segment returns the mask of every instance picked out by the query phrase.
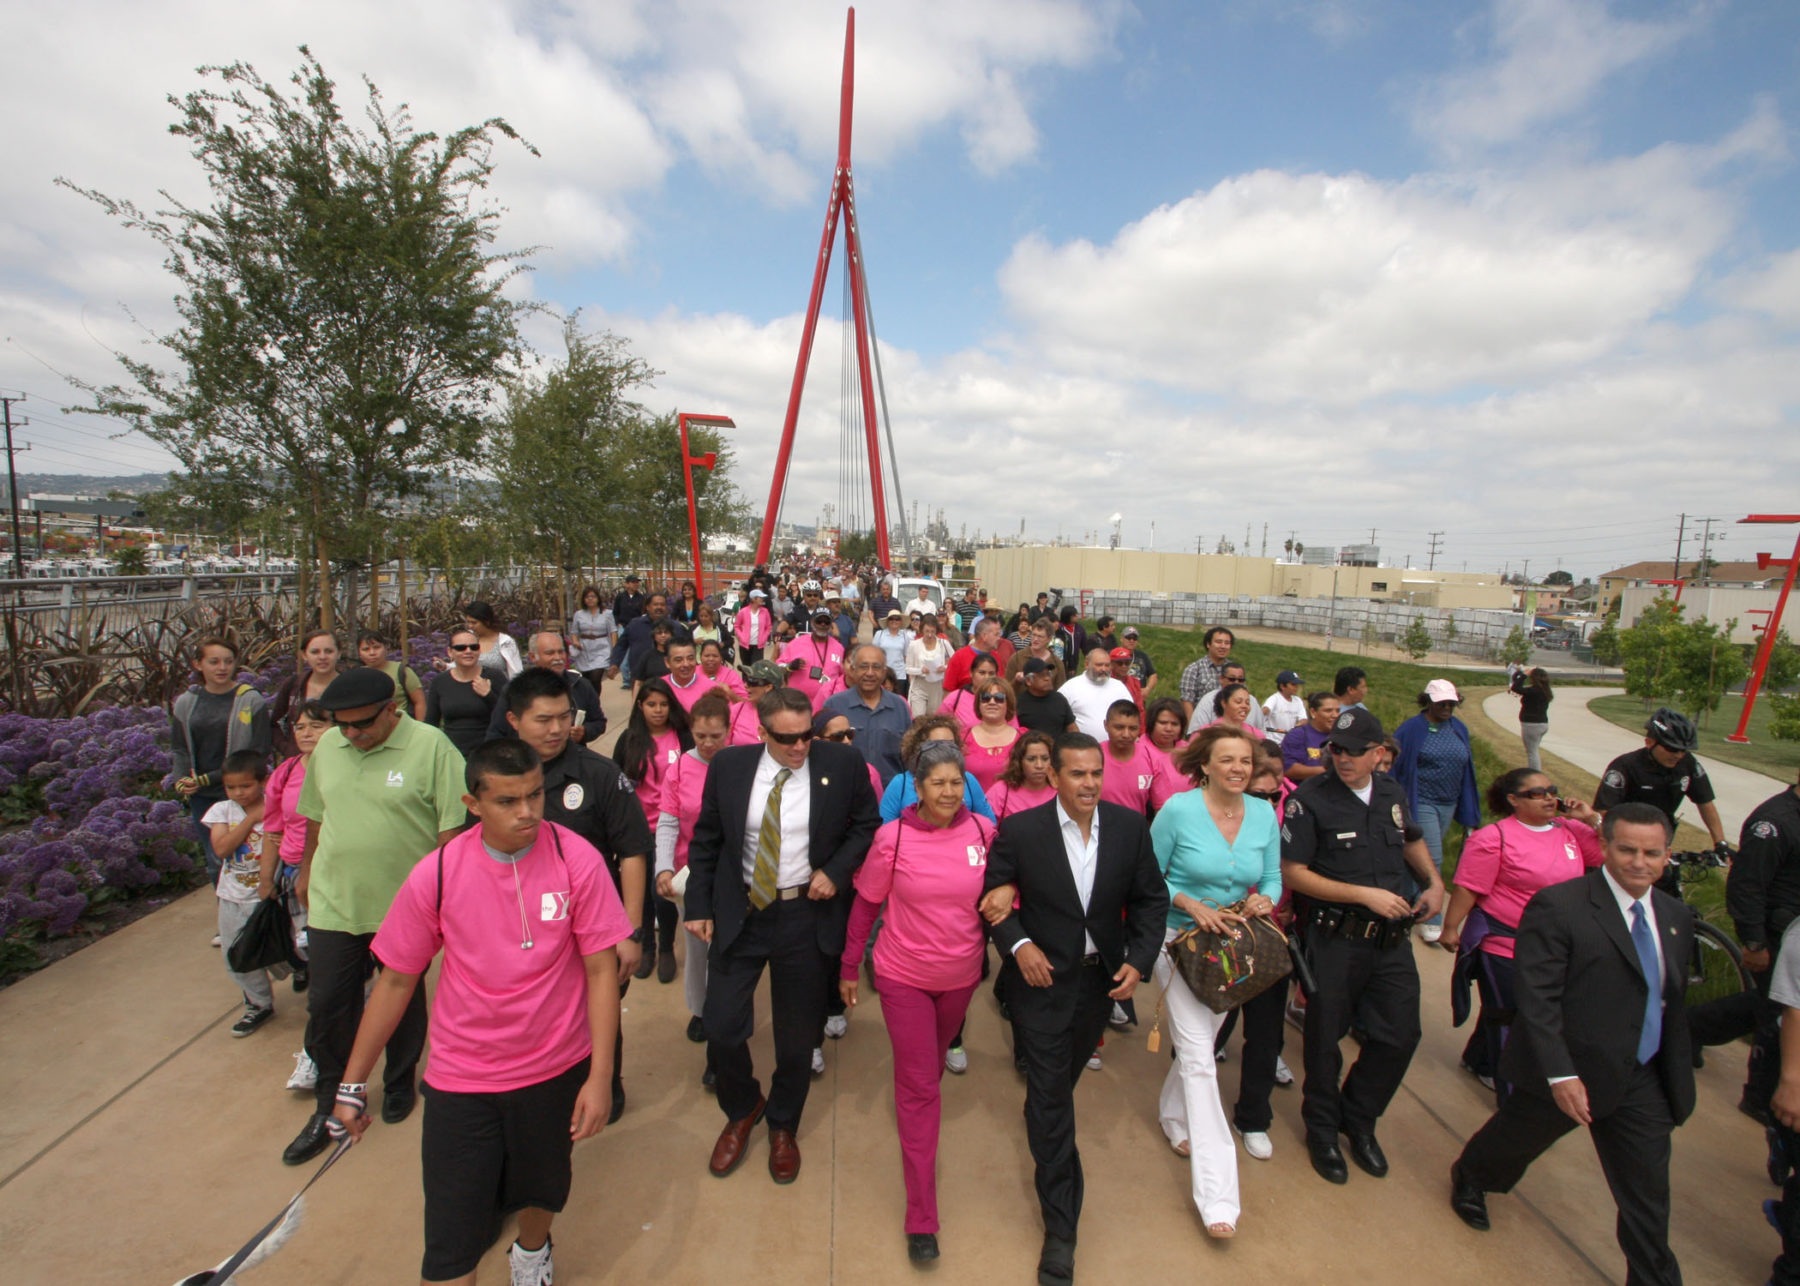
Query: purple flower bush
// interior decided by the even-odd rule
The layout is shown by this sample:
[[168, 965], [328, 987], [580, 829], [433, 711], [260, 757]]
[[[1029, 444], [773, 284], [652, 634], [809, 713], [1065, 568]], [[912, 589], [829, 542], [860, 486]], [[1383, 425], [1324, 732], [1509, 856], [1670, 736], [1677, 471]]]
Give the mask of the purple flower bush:
[[170, 770], [168, 717], [161, 709], [120, 706], [73, 719], [40, 719], [17, 714], [0, 715], [0, 817], [15, 821], [36, 815], [29, 825], [0, 836], [0, 939], [20, 930], [54, 936], [70, 932], [89, 906], [190, 877], [197, 868], [196, 850], [182, 807], [176, 801], [148, 797]]

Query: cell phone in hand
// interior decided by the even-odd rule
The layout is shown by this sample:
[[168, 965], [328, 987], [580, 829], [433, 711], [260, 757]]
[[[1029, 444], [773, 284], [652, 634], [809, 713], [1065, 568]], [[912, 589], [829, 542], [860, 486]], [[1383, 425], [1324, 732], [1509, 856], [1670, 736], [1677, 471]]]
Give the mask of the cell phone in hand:
[[1556, 810], [1558, 813], [1565, 814], [1571, 811], [1572, 800], [1565, 798], [1558, 798], [1556, 805]]

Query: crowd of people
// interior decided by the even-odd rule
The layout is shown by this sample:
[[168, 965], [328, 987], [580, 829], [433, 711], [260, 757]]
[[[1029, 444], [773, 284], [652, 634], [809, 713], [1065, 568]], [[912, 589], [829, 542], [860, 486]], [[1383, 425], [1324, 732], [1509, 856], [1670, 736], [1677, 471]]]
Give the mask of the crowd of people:
[[[891, 1048], [907, 1254], [918, 1265], [939, 1258], [936, 1171], [943, 1074], [969, 1070], [962, 1029], [985, 977], [1010, 1028], [1043, 1227], [1038, 1282], [1071, 1282], [1084, 1189], [1073, 1088], [1101, 1059], [1106, 1032], [1136, 1025], [1135, 991], [1152, 977], [1173, 1055], [1157, 1103], [1163, 1137], [1188, 1163], [1191, 1197], [1206, 1237], [1231, 1239], [1243, 1217], [1238, 1156], [1270, 1161], [1274, 1090], [1296, 1081], [1283, 1054], [1286, 1025], [1298, 1026], [1307, 1162], [1331, 1184], [1389, 1172], [1377, 1128], [1422, 1039], [1415, 937], [1454, 953], [1461, 1006], [1479, 1011], [1462, 1061], [1495, 1094], [1495, 1115], [1449, 1167], [1450, 1206], [1473, 1229], [1488, 1227], [1486, 1194], [1509, 1191], [1534, 1158], [1577, 1124], [1589, 1127], [1619, 1209], [1619, 1241], [1634, 1284], [1681, 1281], [1668, 1241], [1670, 1133], [1694, 1108], [1693, 1048], [1752, 1033], [1757, 1042], [1744, 1102], [1800, 1158], [1800, 1053], [1784, 1060], [1777, 1017], [1800, 998], [1800, 947], [1779, 948], [1800, 904], [1800, 787], [1783, 792], [1746, 822], [1729, 905], [1761, 988], [1728, 1012], [1687, 1018], [1693, 912], [1660, 888], [1682, 799], [1724, 840], [1687, 720], [1659, 710], [1639, 751], [1609, 766], [1593, 804], [1563, 798], [1537, 757], [1482, 786], [1455, 684], [1434, 678], [1391, 736], [1367, 706], [1368, 674], [1351, 665], [1316, 687], [1286, 669], [1265, 699], [1249, 690], [1230, 629], [1214, 626], [1169, 694], [1133, 628], [1038, 599], [1008, 616], [979, 592], [900, 603], [880, 576], [758, 569], [726, 599], [626, 582], [611, 598], [589, 586], [568, 623], [530, 636], [523, 654], [486, 603], [467, 603], [444, 668], [424, 683], [368, 633], [348, 667], [328, 631], [303, 639], [300, 664], [271, 705], [238, 681], [231, 644], [209, 637], [192, 654], [198, 685], [174, 703], [175, 789], [189, 801], [219, 897], [217, 945], [228, 946], [259, 901], [280, 898], [293, 919], [300, 969], [230, 973], [246, 1005], [231, 1034], [250, 1037], [273, 1015], [278, 982], [304, 995], [309, 1022], [288, 1088], [310, 1093], [314, 1107], [282, 1157], [296, 1166], [370, 1125], [370, 1081], [381, 1059], [380, 1117], [397, 1124], [414, 1110], [424, 1049], [425, 1282], [469, 1281], [505, 1215], [518, 1214], [512, 1281], [551, 1282], [551, 1222], [570, 1197], [570, 1149], [624, 1112], [622, 998], [635, 980], [682, 981], [698, 1082], [725, 1118], [707, 1165], [715, 1177], [735, 1172], [765, 1125], [772, 1180], [796, 1179], [807, 1091], [859, 1007], [876, 995]], [[1228, 943], [1255, 920], [1283, 930], [1299, 965], [1238, 1007], [1196, 993], [1165, 947], [1193, 929]], [[1800, 1179], [1770, 1214], [1784, 1232], [1775, 1281], [1800, 1281]], [[749, 1050], [754, 994], [767, 973], [775, 1062], [760, 1078]], [[629, 691], [629, 715], [608, 756], [597, 753], [605, 683]], [[1540, 670], [1520, 680], [1522, 728], [1544, 724], [1550, 683]], [[1228, 1115], [1217, 1070], [1240, 1023], [1242, 1072]], [[1447, 891], [1443, 843], [1456, 825], [1465, 841]], [[442, 959], [429, 1015], [419, 979]]]

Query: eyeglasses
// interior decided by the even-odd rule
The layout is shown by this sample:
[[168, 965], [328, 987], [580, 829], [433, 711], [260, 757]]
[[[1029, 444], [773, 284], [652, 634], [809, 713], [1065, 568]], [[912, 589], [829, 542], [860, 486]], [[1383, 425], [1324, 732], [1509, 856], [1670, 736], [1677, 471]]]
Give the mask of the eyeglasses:
[[1372, 746], [1357, 750], [1347, 748], [1337, 743], [1327, 743], [1327, 751], [1334, 756], [1357, 757], [1377, 747]]
[[476, 644], [460, 645], [452, 644], [448, 646], [447, 650], [453, 652], [476, 651], [480, 651], [480, 645]]
[[1535, 800], [1549, 798], [1559, 798], [1559, 790], [1554, 784], [1526, 789], [1514, 792], [1516, 797]]
[[809, 742], [814, 738], [815, 734], [811, 728], [799, 732], [790, 734], [776, 732], [764, 725], [763, 730], [770, 740], [781, 746], [792, 746]]
[[332, 716], [333, 723], [341, 729], [350, 730], [366, 730], [382, 717], [385, 712], [385, 708], [365, 718], [358, 720], [346, 720], [340, 717], [334, 712]]
[[1004, 693], [990, 691], [981, 695], [976, 699], [981, 703], [994, 703], [1005, 704], [1006, 698]]
[[852, 741], [855, 734], [853, 729], [847, 729], [840, 732], [822, 734], [824, 740], [840, 743], [846, 743]]

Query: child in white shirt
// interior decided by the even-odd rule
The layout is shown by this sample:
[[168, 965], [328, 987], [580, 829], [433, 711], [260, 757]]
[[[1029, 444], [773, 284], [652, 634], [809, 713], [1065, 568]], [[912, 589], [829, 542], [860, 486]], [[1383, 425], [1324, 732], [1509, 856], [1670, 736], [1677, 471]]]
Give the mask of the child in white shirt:
[[[211, 806], [201, 819], [209, 828], [213, 850], [222, 864], [216, 886], [219, 937], [226, 954], [260, 901], [264, 783], [268, 776], [267, 757], [257, 751], [241, 751], [226, 757], [220, 780], [228, 798]], [[243, 993], [246, 1009], [230, 1031], [234, 1037], [248, 1036], [274, 1016], [272, 982], [267, 968], [244, 974], [231, 969], [227, 958], [226, 971]]]

